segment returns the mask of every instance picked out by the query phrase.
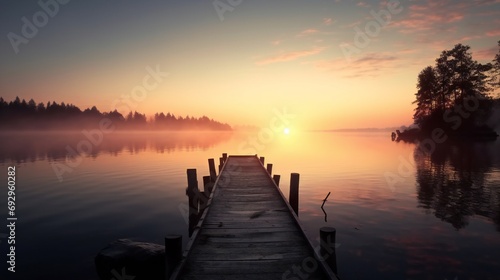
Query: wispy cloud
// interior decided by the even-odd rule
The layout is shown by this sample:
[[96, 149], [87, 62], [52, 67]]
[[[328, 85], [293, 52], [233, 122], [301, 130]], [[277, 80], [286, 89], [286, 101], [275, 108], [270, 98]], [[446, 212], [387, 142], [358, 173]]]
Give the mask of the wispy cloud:
[[473, 58], [480, 61], [486, 61], [490, 62], [496, 56], [494, 55], [498, 52], [498, 48], [499, 47], [495, 46], [494, 47], [483, 49], [477, 51], [473, 51]]
[[476, 5], [486, 5], [499, 4], [500, 2], [500, 0], [472, 0], [474, 1], [470, 1], [472, 2]]
[[321, 61], [316, 63], [316, 66], [327, 71], [331, 71], [339, 74], [344, 77], [350, 78], [363, 77], [375, 77], [380, 75], [382, 71], [386, 71], [397, 67], [399, 62], [399, 58], [393, 54], [389, 53], [368, 53], [350, 62], [342, 57], [337, 59], [326, 61]]
[[300, 32], [297, 36], [299, 37], [315, 34], [319, 32], [319, 30], [312, 28], [308, 28], [310, 29], [306, 29]]
[[399, 27], [400, 32], [405, 34], [416, 33], [424, 34], [445, 32], [450, 30], [450, 24], [455, 24], [464, 19], [464, 12], [462, 7], [446, 0], [440, 1], [429, 1], [426, 2], [428, 3], [414, 4], [409, 7], [409, 12], [406, 18], [392, 22], [391, 25], [394, 26]]
[[329, 25], [330, 25], [334, 22], [332, 18], [324, 18], [323, 20], [323, 24], [328, 26]]
[[500, 37], [500, 29], [496, 29], [496, 30], [487, 31], [486, 34], [489, 37]]
[[359, 2], [356, 4], [358, 7], [369, 8], [371, 7], [371, 5], [365, 2], [361, 1], [362, 2]]
[[308, 50], [291, 51], [282, 53], [275, 55], [269, 56], [262, 59], [257, 60], [255, 63], [257, 65], [265, 65], [274, 63], [290, 61], [295, 60], [299, 58], [318, 54], [324, 50], [326, 48], [316, 47]]
[[281, 44], [282, 42], [282, 40], [275, 40], [270, 43], [275, 46], [276, 46]]

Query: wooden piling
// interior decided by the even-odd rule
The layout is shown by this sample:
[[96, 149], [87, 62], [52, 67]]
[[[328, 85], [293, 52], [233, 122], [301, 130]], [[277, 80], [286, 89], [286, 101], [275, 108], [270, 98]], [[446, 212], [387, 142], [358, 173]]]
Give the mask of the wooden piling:
[[289, 202], [296, 215], [298, 216], [299, 196], [299, 180], [300, 176], [299, 173], [291, 173], [290, 185]]
[[264, 166], [265, 158], [265, 157], [260, 157], [260, 161]]
[[223, 153], [222, 155], [224, 163], [225, 162], [227, 161], [227, 153]]
[[204, 192], [209, 192], [207, 193], [211, 192], [209, 190], [209, 184], [211, 180], [211, 177], [209, 176], [203, 176], [203, 180]]
[[200, 196], [198, 187], [197, 174], [196, 169], [187, 169], [187, 175], [188, 185], [187, 190], [189, 209], [189, 233], [192, 234], [197, 218], [199, 214], [199, 208]]
[[198, 190], [197, 172], [196, 169], [187, 169], [188, 190], [188, 193], [194, 193], [195, 189]]
[[267, 165], [267, 171], [271, 176], [272, 174], [272, 170], [273, 164], [269, 163]]
[[166, 279], [169, 279], [176, 267], [182, 259], [182, 235], [167, 235], [165, 238], [165, 273]]
[[280, 177], [280, 175], [273, 175], [273, 179], [276, 185], [279, 187]]
[[335, 246], [336, 242], [336, 229], [332, 227], [321, 227], [320, 230], [321, 249], [320, 250], [321, 255], [325, 260], [328, 265], [337, 276], [337, 266]]
[[223, 157], [219, 157], [219, 166], [221, 166], [222, 167], [224, 163], [224, 161]]
[[212, 182], [215, 182], [216, 180], [217, 175], [216, 174], [215, 163], [213, 158], [209, 158], [211, 159], [208, 159], [209, 167], [210, 177]]

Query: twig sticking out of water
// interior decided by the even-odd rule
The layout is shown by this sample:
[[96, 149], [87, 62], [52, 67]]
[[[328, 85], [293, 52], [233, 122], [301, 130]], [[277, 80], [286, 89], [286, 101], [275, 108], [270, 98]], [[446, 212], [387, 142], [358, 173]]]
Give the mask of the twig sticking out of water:
[[325, 215], [325, 222], [327, 222], [327, 214], [324, 209], [323, 207], [329, 196], [331, 192], [329, 192], [323, 201], [322, 206], [321, 204], [321, 208]]

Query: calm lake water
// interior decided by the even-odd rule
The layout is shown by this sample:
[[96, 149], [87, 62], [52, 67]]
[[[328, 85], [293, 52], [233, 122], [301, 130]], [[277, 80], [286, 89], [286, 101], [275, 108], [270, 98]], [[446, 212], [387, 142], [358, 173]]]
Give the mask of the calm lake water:
[[[198, 168], [198, 182], [208, 173], [208, 158], [218, 159], [224, 151], [230, 154], [258, 154], [266, 157], [266, 163], [273, 163], [273, 173], [281, 175], [281, 189], [287, 196], [290, 173], [300, 172], [300, 218], [311, 240], [316, 245], [320, 226], [334, 226], [337, 230], [337, 263], [340, 279], [499, 279], [500, 251], [500, 142], [460, 143], [446, 142], [430, 154], [415, 153], [416, 145], [390, 142], [390, 132], [341, 132], [329, 133], [292, 131], [289, 135], [275, 135], [267, 141], [259, 140], [257, 132], [237, 133], [194, 132], [190, 133], [116, 133], [105, 135], [102, 143], [92, 147], [91, 153], [79, 158], [68, 158], [67, 146], [75, 149], [82, 139], [87, 139], [80, 133], [1, 133], [0, 176], [4, 185], [0, 203], [0, 218], [5, 223], [7, 215], [6, 188], [7, 166], [16, 165], [17, 186], [16, 269], [15, 277], [6, 273], [5, 261], [2, 261], [2, 274], [12, 279], [97, 279], [93, 260], [97, 253], [110, 242], [120, 238], [163, 244], [163, 238], [168, 233], [182, 234], [185, 244], [188, 239], [188, 224], [183, 210], [188, 203], [185, 193], [187, 168]], [[59, 180], [52, 167], [72, 163]], [[5, 260], [7, 249], [6, 238], [0, 243], [1, 259]], [[319, 206], [329, 191], [330, 196], [324, 207], [328, 220]]]

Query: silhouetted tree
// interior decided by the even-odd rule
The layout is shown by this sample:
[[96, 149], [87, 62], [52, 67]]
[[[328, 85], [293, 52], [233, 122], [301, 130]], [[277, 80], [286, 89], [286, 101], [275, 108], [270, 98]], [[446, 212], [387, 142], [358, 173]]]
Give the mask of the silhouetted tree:
[[436, 73], [434, 69], [430, 65], [423, 70], [419, 73], [417, 87], [416, 99], [413, 104], [417, 103], [417, 107], [415, 110], [414, 118], [416, 123], [419, 124], [423, 121], [423, 119], [431, 114], [434, 110], [437, 97], [438, 89]]
[[447, 127], [449, 124], [443, 124], [443, 114], [455, 106], [460, 106], [466, 98], [474, 97], [480, 104], [480, 109], [476, 110], [471, 116], [467, 118], [468, 125], [467, 129], [475, 125], [482, 126], [488, 117], [491, 109], [491, 105], [489, 93], [491, 88], [488, 82], [488, 74], [493, 68], [491, 63], [481, 64], [472, 59], [469, 46], [460, 44], [456, 44], [453, 49], [443, 51], [437, 59], [435, 67], [428, 66], [419, 73], [417, 87], [416, 99], [413, 103], [417, 105], [414, 115], [414, 122], [418, 124], [425, 130], [431, 126]]
[[32, 98], [27, 102], [18, 97], [8, 103], [0, 96], [0, 128], [7, 129], [79, 129], [85, 127], [96, 127], [103, 118], [108, 118], [119, 128], [147, 129], [153, 127], [164, 129], [193, 129], [232, 130], [229, 125], [211, 120], [206, 117], [198, 118], [188, 116], [176, 118], [172, 113], [157, 113], [148, 120], [145, 114], [137, 112], [129, 112], [126, 118], [116, 110], [102, 113], [98, 110], [95, 105], [82, 111], [76, 105], [63, 103], [59, 104], [54, 101], [49, 101], [46, 106], [42, 103], [37, 103]]
[[[490, 84], [492, 87], [498, 89], [500, 86], [500, 39], [498, 42], [498, 52], [492, 62], [492, 67]], [[499, 98], [500, 96], [500, 91], [499, 93]]]

